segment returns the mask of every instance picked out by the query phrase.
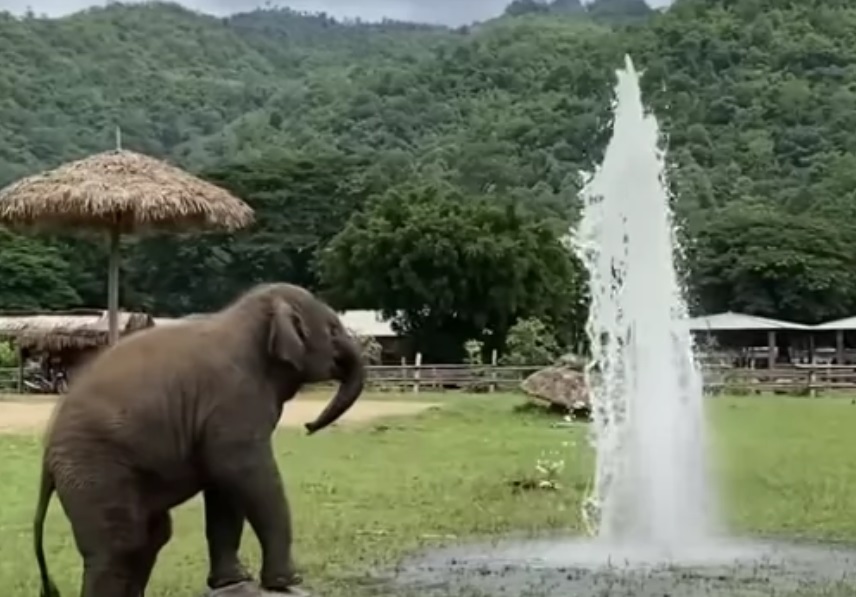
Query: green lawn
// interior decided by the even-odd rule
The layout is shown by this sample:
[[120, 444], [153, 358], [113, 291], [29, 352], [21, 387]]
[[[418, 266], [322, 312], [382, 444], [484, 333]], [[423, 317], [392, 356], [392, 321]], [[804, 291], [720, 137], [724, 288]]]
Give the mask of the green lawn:
[[[580, 529], [579, 504], [593, 463], [581, 425], [572, 429], [550, 428], [554, 419], [531, 409], [515, 412], [523, 399], [510, 396], [418, 396], [443, 406], [411, 419], [391, 419], [360, 428], [338, 429], [309, 438], [296, 431], [282, 431], [276, 441], [296, 520], [296, 558], [306, 574], [308, 588], [327, 597], [360, 597], [378, 592], [361, 578], [368, 569], [394, 562], [400, 555], [419, 546], [514, 530]], [[721, 478], [730, 524], [743, 532], [856, 540], [856, 407], [848, 400], [770, 398], [718, 399], [710, 402], [717, 471]], [[38, 436], [0, 436], [0, 480], [4, 494], [0, 507], [0, 583], [4, 597], [32, 597], [39, 594], [30, 527], [35, 498], [40, 447]], [[160, 558], [148, 597], [186, 597], [200, 593], [206, 573], [201, 506], [196, 500], [175, 512], [175, 536]], [[78, 594], [79, 560], [57, 501], [53, 501], [47, 525], [48, 562], [64, 596]], [[561, 451], [565, 461], [560, 491], [514, 491], [512, 482], [536, 478], [535, 461], [545, 453]], [[256, 568], [256, 542], [248, 530], [245, 553]]]

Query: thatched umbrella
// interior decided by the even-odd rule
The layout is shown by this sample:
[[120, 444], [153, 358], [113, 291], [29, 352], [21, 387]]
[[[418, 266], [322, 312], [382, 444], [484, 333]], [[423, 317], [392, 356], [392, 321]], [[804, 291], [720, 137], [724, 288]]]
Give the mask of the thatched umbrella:
[[0, 223], [16, 227], [39, 229], [78, 228], [100, 229], [109, 231], [110, 247], [108, 290], [109, 337], [112, 345], [118, 338], [119, 239], [122, 234], [159, 230], [219, 229], [236, 230], [253, 222], [253, 212], [249, 206], [226, 191], [168, 164], [134, 152], [117, 149], [65, 164], [55, 169], [19, 180], [0, 191]]

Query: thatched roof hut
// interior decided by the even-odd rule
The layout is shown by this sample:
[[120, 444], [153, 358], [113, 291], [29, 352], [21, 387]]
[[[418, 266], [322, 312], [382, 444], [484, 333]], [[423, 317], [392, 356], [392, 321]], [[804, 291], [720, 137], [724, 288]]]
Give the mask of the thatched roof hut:
[[[108, 345], [108, 311], [85, 309], [60, 312], [8, 312], [0, 313], [0, 340], [11, 340], [23, 349], [52, 352], [66, 350], [75, 350], [102, 347]], [[153, 325], [153, 320], [150, 315], [143, 313], [120, 312], [118, 318], [120, 335], [124, 335]]]

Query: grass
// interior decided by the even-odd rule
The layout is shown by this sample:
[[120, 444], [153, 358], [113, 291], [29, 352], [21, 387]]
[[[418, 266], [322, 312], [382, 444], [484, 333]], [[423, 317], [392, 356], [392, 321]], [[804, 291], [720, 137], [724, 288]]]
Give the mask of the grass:
[[[575, 533], [580, 531], [579, 506], [590, 475], [592, 455], [585, 445], [585, 427], [551, 428], [552, 419], [537, 410], [515, 408], [523, 402], [519, 397], [499, 395], [448, 395], [423, 397], [442, 406], [414, 418], [385, 420], [357, 428], [341, 428], [309, 438], [297, 431], [283, 430], [275, 441], [294, 512], [296, 528], [296, 556], [313, 592], [330, 597], [362, 597], [379, 593], [366, 579], [366, 572], [395, 563], [403, 554], [424, 546], [516, 531], [531, 533], [562, 528]], [[848, 400], [767, 398], [719, 399], [709, 402], [717, 468], [731, 526], [742, 532], [856, 541], [856, 407]], [[30, 532], [41, 442], [38, 436], [0, 436], [0, 538], [0, 582], [4, 597], [31, 597], [39, 593]], [[201, 592], [206, 566], [201, 504], [196, 500], [174, 511], [175, 537], [162, 553], [149, 592], [149, 597], [185, 597]], [[78, 594], [80, 563], [58, 502], [53, 501], [47, 525], [48, 563], [64, 595]], [[558, 491], [513, 491], [512, 482], [536, 477], [535, 461], [549, 451], [561, 451], [565, 464]], [[255, 540], [248, 531], [244, 548], [246, 560], [257, 570], [258, 554]]]
[[709, 409], [716, 451], [718, 475], [729, 522], [734, 528], [748, 532], [830, 540], [856, 541], [856, 405], [849, 399], [835, 398], [819, 399], [776, 397], [716, 400]]

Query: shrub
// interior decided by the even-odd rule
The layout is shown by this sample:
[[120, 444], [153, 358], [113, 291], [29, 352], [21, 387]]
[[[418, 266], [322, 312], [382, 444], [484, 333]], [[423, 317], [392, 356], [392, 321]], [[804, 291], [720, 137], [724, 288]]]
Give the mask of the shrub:
[[483, 364], [483, 357], [484, 343], [478, 340], [472, 339], [464, 342], [464, 349], [466, 354], [465, 359], [465, 363], [468, 365], [479, 365]]
[[367, 336], [358, 334], [352, 330], [349, 331], [355, 339], [356, 338], [361, 347], [362, 355], [368, 365], [376, 365], [381, 362], [382, 352], [382, 345], [372, 336]]
[[9, 342], [0, 342], [0, 368], [10, 368], [17, 365], [17, 355], [15, 350]]
[[509, 330], [506, 338], [505, 353], [502, 358], [502, 363], [511, 366], [544, 365], [552, 364], [562, 353], [554, 332], [546, 323], [536, 318], [519, 319]]

